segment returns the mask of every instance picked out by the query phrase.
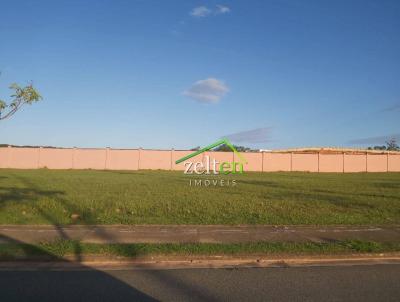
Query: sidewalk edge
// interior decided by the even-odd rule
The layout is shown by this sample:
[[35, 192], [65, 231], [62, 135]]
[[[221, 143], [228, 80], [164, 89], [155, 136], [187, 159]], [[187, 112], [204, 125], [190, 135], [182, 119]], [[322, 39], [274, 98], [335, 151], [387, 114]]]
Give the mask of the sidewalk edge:
[[99, 258], [86, 259], [82, 261], [73, 261], [66, 259], [59, 261], [0, 261], [0, 271], [25, 271], [48, 270], [120, 270], [165, 269], [182, 269], [205, 268], [260, 268], [328, 266], [343, 266], [366, 265], [391, 264], [400, 264], [400, 253], [389, 253], [387, 254], [344, 255], [326, 256], [300, 257], [239, 257], [241, 258], [217, 256], [202, 258], [200, 257], [168, 259], [156, 258], [133, 259]]

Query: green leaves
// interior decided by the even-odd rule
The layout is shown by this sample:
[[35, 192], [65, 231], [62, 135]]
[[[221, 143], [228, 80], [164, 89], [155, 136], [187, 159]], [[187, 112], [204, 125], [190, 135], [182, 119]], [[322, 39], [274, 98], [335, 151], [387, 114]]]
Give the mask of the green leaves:
[[7, 105], [4, 101], [0, 100], [0, 112], [7, 107]]
[[27, 103], [30, 104], [34, 102], [38, 101], [42, 99], [41, 95], [38, 92], [32, 85], [33, 84], [27, 85], [29, 86], [22, 87], [15, 83], [12, 83], [9, 88], [15, 91], [13, 95], [11, 97], [15, 98], [14, 99], [12, 103], [18, 102], [20, 99], [23, 103]]
[[36, 89], [30, 84], [24, 87], [22, 87], [16, 83], [14, 83], [9, 86], [10, 89], [14, 91], [11, 97], [12, 99], [8, 106], [4, 101], [0, 100], [0, 113], [8, 107], [9, 111], [4, 115], [0, 116], [0, 120], [6, 119], [14, 114], [20, 108], [25, 104], [31, 104], [35, 102], [39, 101], [43, 98]]

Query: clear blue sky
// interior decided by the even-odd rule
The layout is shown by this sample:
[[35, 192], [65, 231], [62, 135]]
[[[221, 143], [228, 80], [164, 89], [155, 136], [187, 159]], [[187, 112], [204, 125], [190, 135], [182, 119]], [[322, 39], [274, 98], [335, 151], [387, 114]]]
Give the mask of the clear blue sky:
[[400, 134], [400, 1], [377, 0], [343, 1], [158, 1], [70, 1], [0, 1], [0, 98], [8, 100], [10, 82], [27, 83], [31, 80], [44, 96], [43, 101], [24, 109], [9, 120], [0, 123], [0, 142], [11, 144], [98, 147], [188, 148], [211, 143], [221, 136], [249, 131], [238, 136], [240, 144], [262, 148], [280, 148], [310, 146], [365, 146], [358, 143], [377, 144], [386, 137]]

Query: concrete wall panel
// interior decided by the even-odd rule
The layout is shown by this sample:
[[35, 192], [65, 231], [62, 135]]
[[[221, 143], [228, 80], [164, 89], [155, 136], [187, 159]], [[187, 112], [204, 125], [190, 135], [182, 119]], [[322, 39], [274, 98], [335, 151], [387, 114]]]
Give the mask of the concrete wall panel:
[[388, 162], [388, 171], [391, 172], [400, 172], [400, 155], [389, 155]]
[[289, 153], [263, 153], [263, 171], [266, 172], [287, 171], [291, 171], [291, 154]]
[[343, 172], [343, 154], [320, 154], [319, 161], [319, 172]]
[[387, 172], [388, 159], [386, 154], [380, 155], [376, 155], [368, 154], [367, 159], [367, 166], [368, 172]]
[[172, 166], [172, 152], [168, 150], [140, 150], [140, 154], [139, 169], [143, 169], [158, 170], [158, 169], [165, 170], [171, 170]]
[[139, 162], [139, 150], [117, 150], [109, 149], [108, 148], [106, 169], [113, 170], [138, 170]]
[[37, 169], [38, 167], [38, 162], [39, 148], [11, 148], [9, 155], [9, 167], [15, 168], [18, 169]]
[[[262, 153], [242, 152], [241, 155], [245, 158], [246, 162], [243, 166], [244, 167], [244, 171], [254, 171], [262, 172], [263, 155]], [[235, 153], [234, 158], [235, 162], [240, 162], [240, 159]]]
[[72, 169], [73, 165], [73, 149], [61, 149], [45, 148], [41, 148], [39, 154], [39, 168], [58, 169]]
[[91, 169], [104, 170], [106, 167], [106, 149], [73, 149], [73, 169]]
[[0, 148], [0, 168], [8, 168], [9, 166], [9, 158], [10, 148]]
[[318, 172], [318, 154], [307, 154], [296, 153], [292, 154], [292, 171], [301, 171], [314, 172]]
[[344, 171], [347, 172], [366, 172], [367, 165], [366, 162], [366, 155], [364, 154], [358, 154], [360, 155], [352, 154], [345, 154], [344, 157]]

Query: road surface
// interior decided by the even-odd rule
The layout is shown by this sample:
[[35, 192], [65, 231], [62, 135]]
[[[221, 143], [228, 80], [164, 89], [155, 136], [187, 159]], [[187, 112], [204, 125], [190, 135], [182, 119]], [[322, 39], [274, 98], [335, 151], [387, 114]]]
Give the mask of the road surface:
[[93, 270], [63, 271], [46, 270], [38, 271], [0, 271], [0, 301], [38, 301], [42, 302], [49, 301], [180, 301], [361, 301], [399, 301], [400, 293], [400, 265], [392, 264], [388, 265], [310, 267], [209, 269], [142, 270], [134, 270], [126, 269], [122, 270], [100, 271]]

